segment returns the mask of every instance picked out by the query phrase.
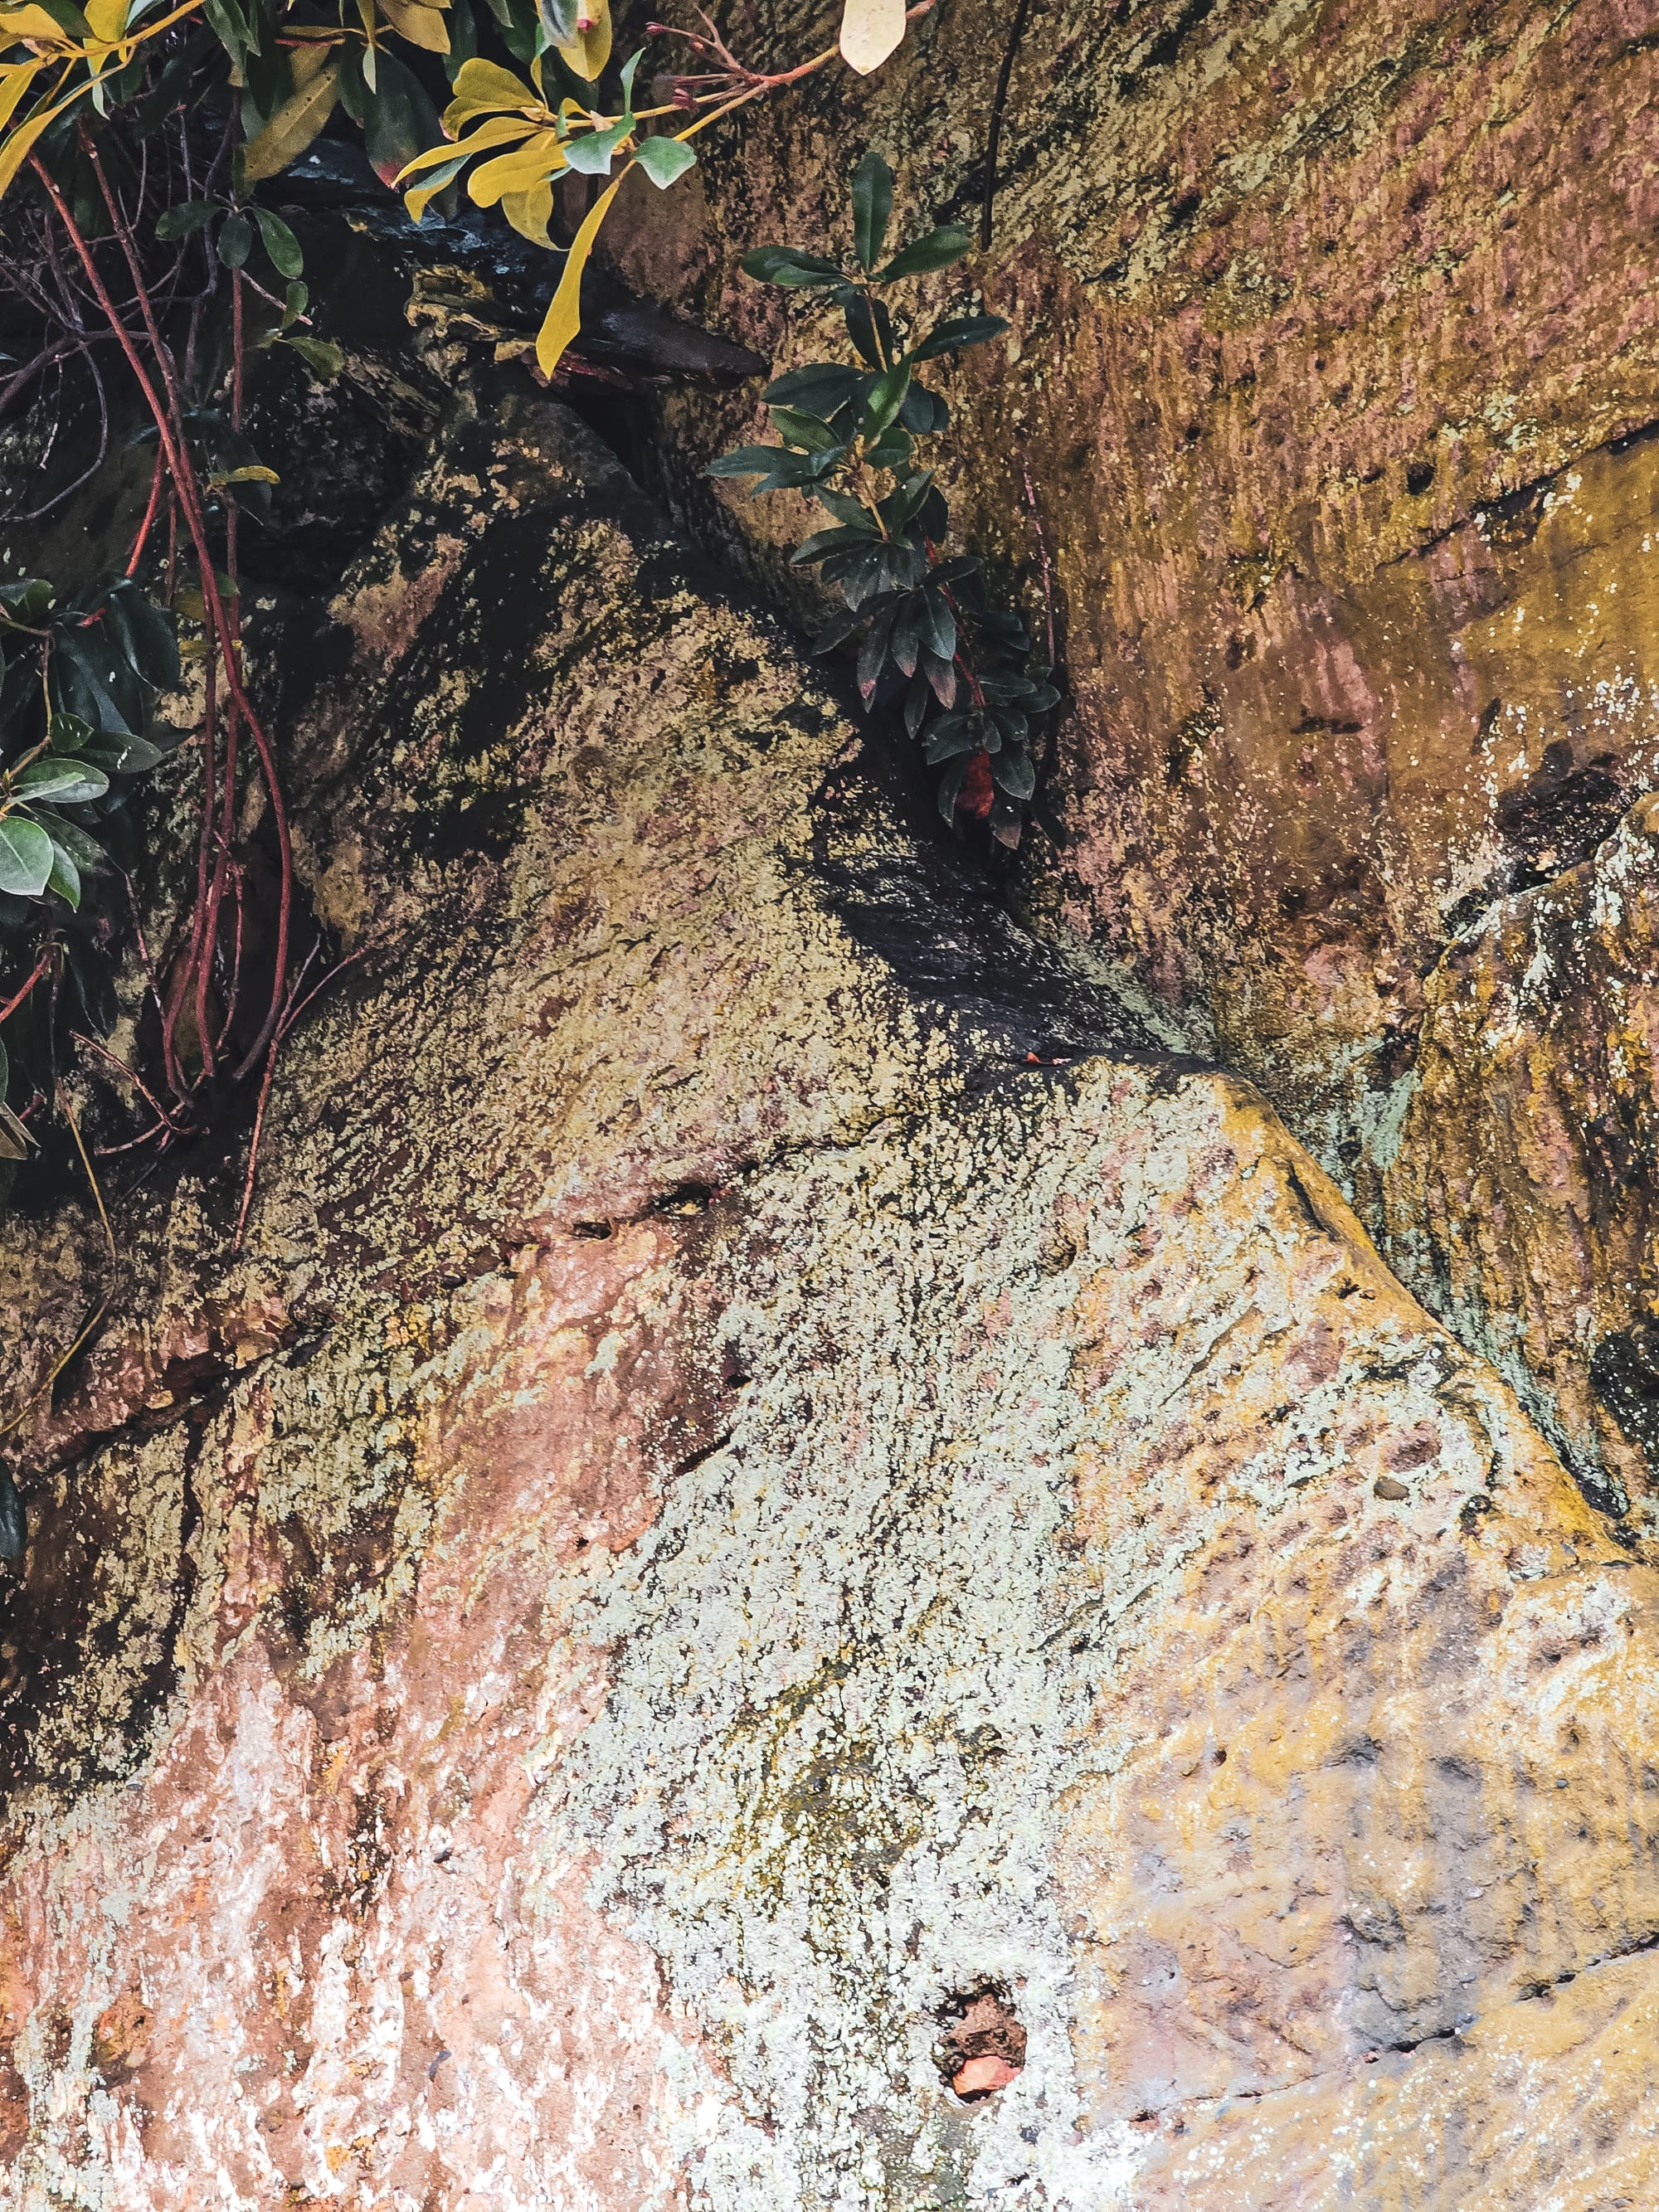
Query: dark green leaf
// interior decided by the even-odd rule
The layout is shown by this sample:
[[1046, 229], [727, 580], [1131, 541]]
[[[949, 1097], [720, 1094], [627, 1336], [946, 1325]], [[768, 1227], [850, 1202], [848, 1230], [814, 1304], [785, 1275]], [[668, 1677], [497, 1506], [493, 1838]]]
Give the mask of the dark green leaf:
[[866, 271], [872, 270], [882, 249], [893, 204], [894, 176], [889, 166], [873, 149], [865, 154], [855, 172], [852, 190], [855, 249], [860, 263]]
[[252, 227], [246, 215], [238, 212], [227, 216], [217, 238], [217, 256], [224, 266], [234, 270], [242, 268], [248, 259], [252, 240]]
[[988, 341], [1004, 333], [1010, 326], [1006, 319], [993, 314], [954, 318], [940, 324], [922, 341], [911, 349], [910, 358], [914, 361], [930, 360]]
[[44, 891], [52, 871], [53, 854], [50, 838], [39, 825], [13, 814], [0, 820], [0, 890], [24, 897], [37, 897]]
[[1012, 797], [1023, 801], [1031, 799], [1036, 787], [1036, 770], [1030, 757], [1017, 746], [1009, 746], [995, 757], [992, 763], [992, 774], [996, 783]]
[[135, 775], [154, 769], [168, 757], [168, 751], [144, 738], [132, 733], [112, 743], [107, 741], [83, 747], [76, 757], [110, 774]]
[[144, 717], [140, 688], [124, 663], [116, 667], [110, 646], [103, 642], [88, 646], [94, 632], [66, 629], [57, 633], [49, 673], [56, 706], [107, 734], [128, 737]]
[[850, 494], [838, 490], [826, 483], [814, 486], [814, 495], [837, 520], [851, 527], [867, 533], [873, 527], [868, 510], [860, 501]]
[[938, 787], [937, 801], [940, 813], [947, 823], [953, 822], [956, 803], [967, 772], [969, 757], [964, 756], [952, 761], [946, 769]]
[[796, 408], [774, 405], [771, 410], [774, 428], [787, 442], [814, 453], [841, 447], [844, 442], [827, 423], [813, 415]]
[[778, 460], [780, 449], [775, 447], [749, 444], [719, 456], [708, 465], [706, 473], [715, 477], [739, 477], [769, 473]]
[[97, 870], [104, 864], [106, 855], [97, 841], [59, 814], [54, 808], [42, 805], [32, 809], [41, 826], [46, 830], [54, 844], [70, 855], [82, 873]]
[[899, 418], [905, 428], [918, 435], [938, 434], [949, 428], [950, 410], [945, 398], [913, 381], [906, 397]]
[[0, 585], [0, 609], [15, 621], [31, 625], [38, 624], [41, 618], [55, 604], [54, 588], [42, 579], [23, 579]]
[[103, 617], [112, 641], [135, 674], [154, 691], [168, 691], [177, 685], [180, 674], [174, 618], [125, 579], [111, 590]]
[[865, 527], [845, 526], [811, 534], [797, 550], [792, 558], [794, 565], [811, 565], [836, 554], [850, 551], [864, 552], [873, 544], [879, 544], [879, 538], [872, 524], [866, 524]]
[[884, 303], [860, 291], [850, 293], [843, 303], [843, 318], [851, 341], [861, 357], [873, 368], [882, 370], [891, 359], [896, 349], [891, 319]]
[[298, 240], [290, 228], [276, 216], [264, 208], [255, 207], [252, 211], [267, 253], [274, 267], [284, 278], [297, 278], [303, 270], [303, 254]]
[[283, 341], [301, 356], [315, 374], [325, 380], [330, 380], [340, 374], [344, 359], [339, 347], [330, 341], [322, 340], [297, 331], [289, 333]]
[[843, 408], [860, 400], [869, 380], [862, 372], [842, 364], [809, 364], [788, 372], [768, 386], [762, 396], [769, 405], [780, 404], [800, 409], [829, 422]]
[[953, 661], [957, 642], [957, 625], [951, 609], [937, 588], [931, 586], [921, 596], [920, 634], [922, 642], [937, 659], [948, 663]]
[[940, 656], [924, 645], [919, 659], [919, 668], [941, 705], [948, 708], [953, 705], [957, 694], [957, 672], [953, 659]]
[[912, 739], [915, 738], [933, 702], [933, 693], [924, 677], [919, 673], [912, 681], [906, 694], [903, 713], [907, 732]]
[[424, 88], [409, 69], [392, 54], [381, 48], [376, 55], [376, 85], [367, 99], [364, 125], [366, 149], [377, 175], [390, 187], [400, 171], [418, 152], [441, 143], [442, 132], [436, 109]]
[[805, 289], [843, 281], [839, 264], [788, 246], [773, 246], [757, 249], [744, 257], [741, 265], [744, 272], [755, 279], [788, 289]]
[[447, 16], [450, 37], [450, 50], [441, 59], [446, 76], [452, 87], [462, 65], [477, 54], [477, 23], [469, 0], [451, 0]]
[[81, 879], [74, 859], [54, 841], [52, 844], [52, 865], [46, 887], [65, 901], [73, 910], [78, 910], [81, 900]]
[[912, 454], [912, 441], [895, 422], [888, 428], [876, 442], [866, 448], [865, 457], [867, 464], [876, 469], [898, 473], [907, 468]]
[[903, 603], [894, 621], [889, 647], [893, 660], [907, 677], [915, 676], [920, 647], [919, 608], [914, 597]]
[[100, 769], [81, 759], [48, 757], [32, 763], [14, 778], [13, 787], [21, 799], [27, 802], [77, 803], [103, 796], [108, 788], [107, 776]]
[[880, 273], [878, 281], [883, 283], [945, 268], [958, 261], [970, 250], [972, 241], [968, 232], [953, 227], [940, 227], [902, 249]]
[[970, 718], [961, 715], [946, 715], [935, 721], [927, 730], [925, 744], [925, 757], [930, 765], [935, 765], [945, 760], [982, 750], [980, 735]]
[[91, 726], [79, 717], [66, 714], [53, 714], [49, 722], [49, 742], [53, 751], [61, 755], [76, 754], [94, 740], [96, 733]]
[[217, 210], [217, 202], [202, 199], [183, 202], [164, 210], [155, 223], [155, 234], [159, 240], [172, 240], [193, 234], [210, 221]]
[[203, 15], [232, 61], [238, 76], [246, 78], [248, 56], [257, 46], [259, 39], [257, 27], [234, 0], [204, 0]]
[[908, 364], [901, 362], [878, 379], [867, 399], [860, 428], [861, 434], [868, 441], [876, 441], [896, 416], [909, 386], [910, 373]]
[[885, 585], [885, 568], [879, 545], [867, 549], [844, 549], [824, 558], [822, 571], [824, 580], [839, 584], [848, 605], [859, 608]]
[[814, 637], [809, 649], [811, 655], [817, 656], [828, 653], [844, 642], [860, 629], [864, 617], [852, 610], [845, 610], [830, 619]]

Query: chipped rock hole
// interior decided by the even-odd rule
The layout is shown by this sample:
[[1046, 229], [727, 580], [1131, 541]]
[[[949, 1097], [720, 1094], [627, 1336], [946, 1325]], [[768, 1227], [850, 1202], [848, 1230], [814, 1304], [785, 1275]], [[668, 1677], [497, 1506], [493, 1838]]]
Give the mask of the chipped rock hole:
[[943, 2032], [933, 2053], [942, 2079], [963, 2104], [984, 2101], [1012, 2081], [1024, 2068], [1028, 2035], [1006, 1990], [997, 1984], [984, 1984], [946, 1999], [936, 2015]]

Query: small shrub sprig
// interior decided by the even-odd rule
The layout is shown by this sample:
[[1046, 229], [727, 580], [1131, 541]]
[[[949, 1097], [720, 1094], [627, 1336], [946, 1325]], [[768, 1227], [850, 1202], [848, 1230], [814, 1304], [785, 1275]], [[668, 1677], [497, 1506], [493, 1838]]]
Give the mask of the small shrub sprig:
[[902, 702], [905, 726], [931, 765], [942, 768], [937, 801], [947, 822], [961, 811], [986, 819], [992, 836], [1014, 848], [1036, 779], [1030, 747], [1033, 720], [1059, 703], [1048, 667], [1031, 662], [1031, 641], [1017, 611], [989, 604], [981, 562], [970, 554], [943, 557], [949, 531], [948, 503], [917, 447], [949, 431], [950, 407], [917, 374], [921, 365], [993, 339], [1009, 326], [995, 315], [952, 316], [926, 330], [893, 314], [886, 288], [957, 263], [971, 247], [964, 230], [937, 227], [881, 262], [893, 204], [894, 174], [878, 154], [866, 153], [852, 184], [854, 267], [786, 245], [758, 249], [741, 264], [757, 281], [824, 296], [841, 310], [858, 363], [824, 361], [793, 368], [763, 393], [781, 445], [747, 445], [720, 457], [709, 467], [714, 477], [757, 479], [751, 497], [783, 488], [803, 490], [829, 510], [836, 525], [810, 535], [792, 556], [839, 586], [845, 605], [814, 642], [817, 653], [855, 646], [859, 691], [870, 711]]
[[[85, 877], [108, 874], [108, 842], [134, 778], [157, 766], [169, 748], [148, 736], [157, 697], [179, 681], [179, 659], [173, 620], [127, 575], [60, 602], [51, 583], [37, 577], [0, 585], [0, 953], [22, 938], [29, 971], [21, 988], [5, 994], [0, 1022], [17, 1013], [40, 987], [94, 1030], [107, 1033], [114, 1016], [93, 928], [75, 932], [70, 921], [82, 910]], [[21, 1159], [29, 1142], [28, 1130], [6, 1102], [10, 1058], [0, 1043], [0, 1162]]]

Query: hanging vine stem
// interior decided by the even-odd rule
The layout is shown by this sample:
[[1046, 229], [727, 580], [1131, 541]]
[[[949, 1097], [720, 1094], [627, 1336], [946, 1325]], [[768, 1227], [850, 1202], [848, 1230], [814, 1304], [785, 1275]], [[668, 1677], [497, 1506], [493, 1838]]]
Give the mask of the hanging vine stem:
[[[204, 1080], [214, 1070], [214, 1040], [202, 1010], [216, 950], [213, 925], [234, 820], [235, 731], [245, 725], [252, 740], [272, 811], [281, 862], [277, 938], [270, 1000], [258, 1033], [234, 1070], [235, 1080], [245, 1079], [274, 1043], [287, 999], [293, 891], [291, 839], [271, 747], [242, 679], [240, 623], [228, 609], [212, 557], [206, 515], [184, 431], [182, 400], [170, 353], [160, 332], [129, 223], [108, 181], [95, 145], [88, 140], [87, 151], [128, 270], [161, 389], [145, 365], [135, 337], [99, 271], [94, 257], [58, 186], [37, 155], [29, 160], [155, 422], [173, 504], [184, 522], [198, 571], [210, 646], [206, 675], [208, 702], [204, 729], [204, 818], [188, 952], [164, 1016], [164, 1060], [169, 1084], [181, 1098], [198, 1085], [186, 1084], [178, 1055], [176, 1030], [185, 1004], [196, 995]], [[228, 698], [228, 730], [222, 764], [215, 759], [216, 679], [222, 665]], [[236, 382], [240, 394], [241, 337], [238, 316]], [[234, 560], [234, 525], [229, 532], [229, 559]]]

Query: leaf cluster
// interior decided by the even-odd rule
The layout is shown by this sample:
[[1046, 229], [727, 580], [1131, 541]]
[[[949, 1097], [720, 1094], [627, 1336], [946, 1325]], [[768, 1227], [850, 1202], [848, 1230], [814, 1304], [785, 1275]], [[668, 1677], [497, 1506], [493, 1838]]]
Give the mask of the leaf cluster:
[[901, 707], [906, 728], [939, 775], [938, 805], [950, 821], [976, 763], [982, 763], [993, 787], [988, 823], [994, 837], [1014, 845], [1036, 779], [1030, 746], [1035, 721], [1059, 702], [1047, 668], [1032, 665], [1030, 640], [1017, 611], [991, 604], [981, 562], [970, 554], [945, 557], [950, 507], [924, 450], [951, 430], [949, 403], [919, 374], [924, 366], [992, 340], [1008, 327], [995, 315], [951, 315], [929, 325], [895, 311], [888, 288], [953, 265], [970, 250], [968, 234], [951, 227], [933, 228], [883, 260], [893, 209], [894, 175], [872, 151], [860, 162], [852, 186], [853, 255], [851, 264], [793, 246], [765, 246], [744, 257], [744, 270], [757, 281], [812, 295], [840, 309], [853, 359], [808, 362], [775, 380], [763, 393], [779, 443], [742, 446], [710, 464], [712, 476], [753, 480], [752, 496], [784, 489], [802, 492], [827, 510], [833, 523], [810, 534], [792, 556], [838, 588], [844, 607], [821, 633], [815, 649], [854, 653], [858, 687], [867, 708]]
[[50, 583], [37, 578], [0, 586], [0, 931], [28, 925], [34, 908], [58, 898], [73, 912], [81, 905], [83, 876], [106, 866], [105, 825], [125, 799], [132, 778], [156, 767], [169, 750], [153, 732], [153, 711], [157, 696], [179, 683], [179, 657], [174, 620], [129, 579], [122, 578], [60, 605]]

